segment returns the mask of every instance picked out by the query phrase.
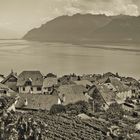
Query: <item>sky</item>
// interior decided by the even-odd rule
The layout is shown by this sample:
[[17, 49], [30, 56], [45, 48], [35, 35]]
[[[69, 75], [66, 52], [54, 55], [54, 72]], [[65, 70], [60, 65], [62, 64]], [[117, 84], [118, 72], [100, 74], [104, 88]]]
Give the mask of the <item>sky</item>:
[[23, 36], [26, 32], [35, 27], [38, 27], [50, 20], [58, 16], [65, 15], [72, 15], [78, 13], [86, 14], [87, 13], [97, 14], [116, 15], [122, 14], [129, 15], [138, 16], [140, 13], [140, 0], [0, 0], [0, 38], [19, 38]]

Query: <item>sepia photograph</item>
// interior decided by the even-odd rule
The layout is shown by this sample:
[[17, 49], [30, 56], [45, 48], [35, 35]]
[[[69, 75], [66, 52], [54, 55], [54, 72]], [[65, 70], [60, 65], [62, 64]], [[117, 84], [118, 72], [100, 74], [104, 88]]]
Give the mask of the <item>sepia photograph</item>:
[[0, 140], [140, 140], [140, 0], [0, 0]]

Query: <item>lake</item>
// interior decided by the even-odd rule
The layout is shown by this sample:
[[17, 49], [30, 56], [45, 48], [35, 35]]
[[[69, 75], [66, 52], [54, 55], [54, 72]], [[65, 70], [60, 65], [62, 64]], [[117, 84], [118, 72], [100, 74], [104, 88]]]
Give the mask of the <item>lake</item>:
[[52, 72], [58, 75], [68, 74], [73, 73], [81, 74], [94, 73], [104, 73], [109, 71], [114, 73], [118, 72], [122, 76], [132, 76], [140, 80], [140, 45], [136, 44], [123, 45], [118, 43], [114, 44], [96, 44], [92, 45], [86, 44], [77, 45], [60, 43], [47, 43], [31, 42], [23, 40], [0, 40], [0, 74], [8, 74], [12, 69], [19, 73], [24, 70], [40, 70], [44, 74], [48, 74], [46, 73]]

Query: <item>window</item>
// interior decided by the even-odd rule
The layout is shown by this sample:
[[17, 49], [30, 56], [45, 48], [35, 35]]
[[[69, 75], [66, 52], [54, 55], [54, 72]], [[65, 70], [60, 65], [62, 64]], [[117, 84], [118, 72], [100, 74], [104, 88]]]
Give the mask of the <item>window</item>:
[[50, 87], [48, 87], [48, 91], [51, 91], [52, 88]]
[[32, 84], [32, 82], [30, 81], [26, 81], [26, 86], [31, 86]]
[[25, 87], [23, 87], [23, 91], [25, 91]]
[[33, 91], [33, 87], [31, 87], [31, 91]]
[[41, 91], [41, 87], [37, 87], [37, 91]]

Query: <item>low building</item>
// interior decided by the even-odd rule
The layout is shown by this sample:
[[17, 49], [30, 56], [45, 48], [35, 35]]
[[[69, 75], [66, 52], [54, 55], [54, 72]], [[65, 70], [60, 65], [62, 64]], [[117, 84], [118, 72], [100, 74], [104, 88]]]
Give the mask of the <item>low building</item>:
[[[99, 109], [103, 109], [102, 108], [106, 110], [109, 106], [110, 104], [114, 103], [116, 96], [114, 92], [108, 88], [103, 84], [104, 85], [94, 85], [91, 87], [90, 88], [88, 91], [88, 94], [92, 97], [96, 107], [97, 105]], [[96, 111], [96, 108], [95, 109]]]
[[18, 92], [21, 93], [26, 93], [41, 94], [42, 92], [43, 80], [43, 76], [40, 71], [24, 71], [20, 74], [19, 74], [17, 82]]
[[58, 82], [57, 77], [53, 77], [55, 76], [51, 77], [53, 76], [48, 76], [44, 78], [42, 91], [44, 95], [45, 94], [52, 94], [53, 91]]
[[3, 81], [0, 82], [5, 85], [6, 85], [12, 90], [16, 92], [17, 92], [17, 89], [18, 91], [16, 84], [17, 86], [17, 73], [16, 73], [12, 71], [11, 72], [7, 77], [5, 77]]
[[[122, 100], [124, 100], [128, 97], [131, 98], [132, 96], [132, 90], [126, 85], [121, 82], [118, 78], [113, 78], [111, 77], [107, 79], [104, 84], [107, 86], [108, 86], [109, 89], [114, 91], [115, 92], [117, 97]], [[109, 87], [112, 86], [111, 88]]]

